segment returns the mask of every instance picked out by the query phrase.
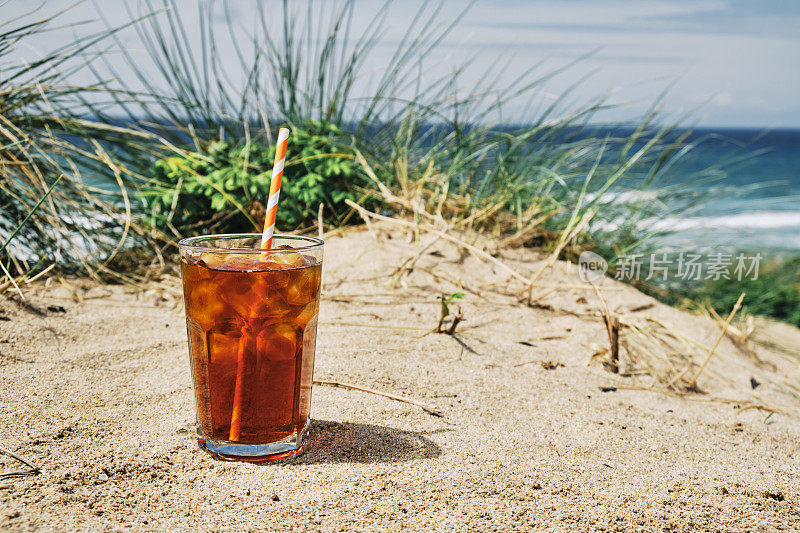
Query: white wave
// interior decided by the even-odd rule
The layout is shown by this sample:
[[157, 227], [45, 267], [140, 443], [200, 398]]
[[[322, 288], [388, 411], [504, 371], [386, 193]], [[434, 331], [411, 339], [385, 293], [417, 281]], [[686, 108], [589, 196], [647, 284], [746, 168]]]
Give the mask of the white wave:
[[[599, 196], [598, 202], [602, 204], [618, 204], [633, 203], [644, 200], [657, 200], [659, 197], [659, 191], [655, 190], [633, 190], [620, 192], [618, 191], [610, 192], [606, 192]], [[587, 193], [585, 202], [590, 202], [598, 198], [598, 193]]]
[[644, 226], [660, 230], [682, 231], [696, 229], [707, 229], [721, 228], [747, 230], [761, 229], [800, 228], [800, 212], [792, 211], [755, 211], [752, 212], [721, 216], [695, 217], [678, 218], [672, 217], [660, 220], [652, 220], [643, 221]]

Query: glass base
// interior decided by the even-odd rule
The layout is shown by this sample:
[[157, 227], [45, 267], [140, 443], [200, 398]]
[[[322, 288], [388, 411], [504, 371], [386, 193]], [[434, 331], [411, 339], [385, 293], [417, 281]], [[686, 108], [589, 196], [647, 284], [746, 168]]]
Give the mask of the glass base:
[[302, 453], [308, 441], [308, 424], [302, 431], [285, 439], [276, 442], [265, 444], [239, 444], [228, 441], [222, 441], [208, 438], [203, 435], [198, 436], [198, 444], [200, 448], [216, 459], [226, 461], [237, 461], [255, 463], [263, 463], [276, 461], [296, 456]]

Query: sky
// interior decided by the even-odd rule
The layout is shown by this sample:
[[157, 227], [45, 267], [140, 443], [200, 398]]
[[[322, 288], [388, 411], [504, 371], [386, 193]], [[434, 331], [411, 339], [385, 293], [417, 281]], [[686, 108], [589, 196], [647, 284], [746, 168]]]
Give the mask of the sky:
[[[574, 0], [477, 0], [430, 58], [431, 69], [452, 69], [472, 57], [473, 62], [461, 82], [467, 86], [479, 82], [486, 68], [503, 61], [509, 66], [493, 82], [500, 86], [540, 61], [539, 73], [546, 73], [578, 60], [575, 64], [540, 88], [537, 96], [546, 102], [580, 79], [589, 76], [572, 93], [569, 102], [576, 107], [602, 94], [620, 106], [597, 117], [600, 121], [633, 120], [651, 106], [664, 90], [670, 89], [663, 100], [664, 119], [679, 118], [690, 112], [688, 121], [695, 125], [713, 127], [800, 128], [800, 101], [796, 91], [800, 84], [800, 0], [672, 0], [668, 1]], [[385, 30], [365, 65], [366, 71], [381, 69], [420, 6], [418, 0], [399, 0], [389, 7]], [[62, 15], [62, 23], [97, 20], [97, 4], [113, 25], [127, 19], [122, 0], [80, 3]], [[56, 30], [24, 44], [16, 53], [26, 60], [70, 39], [74, 33], [88, 32], [99, 27], [99, 22]], [[382, 3], [372, 0], [356, 0], [355, 33], [367, 27]], [[252, 28], [252, 0], [230, 1], [233, 24], [243, 28]], [[0, 0], [0, 24], [32, 10], [30, 0]], [[444, 3], [440, 23], [450, 20], [467, 7], [467, 0], [451, 0]], [[34, 17], [52, 13], [74, 4], [74, 0], [47, 0]], [[509, 121], [525, 121], [525, 108], [509, 107], [506, 117]], [[122, 40], [133, 52], [142, 49], [132, 32]], [[177, 0], [177, 4], [191, 14], [196, 10], [196, 0]], [[279, 12], [280, 1], [264, 0], [268, 10]], [[215, 22], [224, 32], [225, 18], [220, 13]], [[194, 24], [188, 14], [187, 26]]]

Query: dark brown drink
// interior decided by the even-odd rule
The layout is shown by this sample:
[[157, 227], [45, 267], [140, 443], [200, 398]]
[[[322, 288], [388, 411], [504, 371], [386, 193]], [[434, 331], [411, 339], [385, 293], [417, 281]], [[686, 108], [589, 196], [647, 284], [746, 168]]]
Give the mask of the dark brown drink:
[[314, 255], [300, 253], [284, 248], [268, 254], [215, 253], [207, 252], [183, 254], [182, 263], [188, 334], [196, 398], [201, 447], [216, 442], [213, 452], [227, 457], [225, 444], [263, 446], [286, 441], [301, 445], [298, 441], [305, 430], [309, 417], [315, 341], [322, 264]]

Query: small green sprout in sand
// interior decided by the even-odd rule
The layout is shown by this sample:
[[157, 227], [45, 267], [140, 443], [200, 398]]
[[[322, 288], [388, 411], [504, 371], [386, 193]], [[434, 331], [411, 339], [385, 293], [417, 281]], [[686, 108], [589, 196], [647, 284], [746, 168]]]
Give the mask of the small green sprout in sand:
[[446, 328], [444, 326], [444, 322], [450, 315], [450, 309], [449, 304], [454, 300], [464, 298], [464, 293], [458, 292], [448, 295], [443, 294], [437, 298], [441, 303], [441, 307], [440, 316], [436, 331], [438, 333], [445, 333], [450, 335], [454, 334], [458, 324], [463, 321], [463, 316], [459, 307], [457, 314], [453, 315], [451, 324]]

